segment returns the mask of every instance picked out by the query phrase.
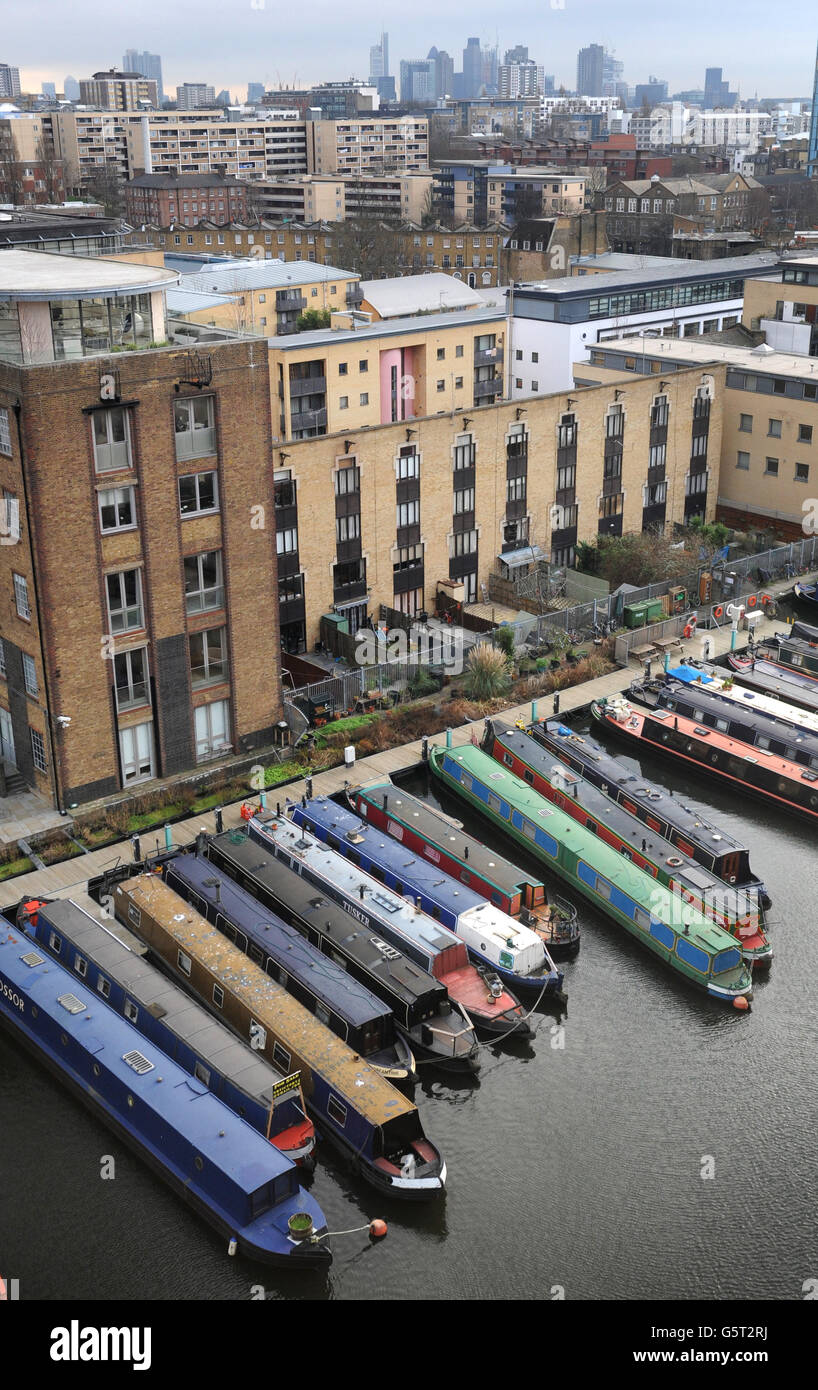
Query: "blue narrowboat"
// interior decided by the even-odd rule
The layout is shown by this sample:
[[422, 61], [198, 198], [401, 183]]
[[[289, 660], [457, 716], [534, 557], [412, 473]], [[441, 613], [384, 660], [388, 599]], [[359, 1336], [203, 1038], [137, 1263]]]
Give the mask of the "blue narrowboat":
[[301, 875], [338, 903], [368, 931], [376, 930], [386, 942], [405, 952], [410, 959], [443, 983], [453, 1004], [474, 1027], [505, 1037], [512, 1032], [528, 1036], [531, 1031], [518, 1000], [498, 982], [490, 987], [470, 963], [465, 943], [447, 928], [427, 916], [418, 904], [385, 887], [358, 866], [351, 855], [349, 859], [330, 849], [303, 827], [295, 828], [291, 822], [262, 811], [248, 822], [250, 837], [284, 857]]
[[251, 1051], [223, 1025], [142, 956], [71, 900], [30, 901], [20, 905], [17, 925], [82, 981], [86, 986], [137, 1027], [149, 1042], [156, 1045], [297, 1164], [311, 1158], [315, 1144], [315, 1128], [305, 1112], [299, 1074], [287, 1076]]
[[455, 932], [464, 941], [473, 960], [488, 971], [497, 973], [514, 987], [554, 992], [561, 989], [563, 977], [552, 961], [540, 937], [476, 893], [340, 805], [323, 797], [288, 806], [288, 812], [297, 825], [306, 827], [331, 848], [348, 857], [354, 854], [361, 868], [394, 891], [400, 891], [418, 900], [423, 911]]
[[45, 955], [18, 929], [0, 932], [0, 1021], [12, 1036], [143, 1159], [151, 1169], [223, 1237], [249, 1258], [293, 1269], [329, 1266], [330, 1260], [325, 1219], [317, 1203], [298, 1185], [298, 1171], [294, 1164], [199, 1082], [152, 1043], [58, 962]]
[[175, 894], [157, 873], [143, 873], [115, 886], [113, 903], [117, 917], [149, 946], [165, 967], [254, 1049], [289, 1073], [298, 1069], [307, 1106], [322, 1135], [335, 1145], [353, 1169], [383, 1195], [414, 1201], [429, 1200], [444, 1192], [446, 1169], [439, 1152], [424, 1134], [417, 1107], [305, 1009], [200, 914]]
[[162, 870], [166, 882], [303, 1005], [373, 1067], [395, 1084], [412, 1085], [416, 1069], [411, 1049], [396, 1029], [392, 1013], [386, 1005], [299, 933], [198, 852], [181, 854], [163, 863]]

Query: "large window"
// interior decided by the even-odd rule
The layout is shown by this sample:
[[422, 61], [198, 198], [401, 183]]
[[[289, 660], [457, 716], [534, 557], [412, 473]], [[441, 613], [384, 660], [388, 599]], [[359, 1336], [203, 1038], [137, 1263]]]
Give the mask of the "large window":
[[194, 614], [224, 607], [224, 595], [222, 571], [222, 558], [220, 550], [184, 557], [185, 601], [187, 614]]
[[411, 525], [417, 524], [420, 520], [419, 501], [415, 500], [413, 501], [397, 504], [396, 511], [396, 522], [398, 529]]
[[475, 491], [472, 486], [471, 488], [454, 491], [454, 515], [461, 515], [465, 513], [474, 511], [475, 497]]
[[98, 502], [100, 522], [100, 528], [103, 533], [133, 528], [135, 524], [135, 512], [134, 491], [132, 487], [101, 490], [98, 494]]
[[150, 702], [150, 690], [148, 674], [147, 648], [143, 647], [116, 654], [114, 658], [114, 674], [117, 709], [121, 712]]
[[44, 740], [42, 735], [35, 729], [30, 729], [30, 734], [33, 760], [35, 768], [41, 772], [45, 773], [47, 769]]
[[336, 517], [336, 542], [341, 543], [355, 540], [360, 538], [360, 513], [354, 513], [349, 515]]
[[472, 436], [459, 436], [454, 448], [454, 464], [454, 471], [475, 466], [476, 447]]
[[34, 659], [29, 655], [23, 652], [22, 657], [22, 663], [26, 693], [34, 698], [38, 696], [39, 690], [36, 669]]
[[450, 537], [450, 558], [457, 558], [475, 553], [478, 547], [478, 536], [477, 529], [458, 533]]
[[30, 620], [31, 616], [27, 582], [26, 578], [15, 573], [13, 573], [13, 580], [16, 610], [19, 616], [26, 620]]
[[174, 406], [174, 416], [176, 455], [177, 461], [183, 461], [216, 453], [216, 434], [214, 420], [214, 396], [198, 396], [175, 401]]
[[106, 583], [110, 631], [115, 634], [143, 627], [140, 571], [134, 569], [120, 572], [106, 576]]
[[226, 629], [221, 627], [207, 630], [189, 635], [189, 647], [192, 685], [196, 688], [223, 681], [227, 678]]
[[396, 462], [396, 480], [401, 481], [419, 478], [420, 458], [413, 446], [409, 446], [400, 450], [400, 455]]
[[127, 411], [120, 406], [109, 409], [95, 411], [92, 415], [95, 464], [96, 472], [103, 472], [131, 468], [130, 424]]
[[1, 406], [0, 411], [0, 454], [11, 456], [12, 453], [9, 412], [7, 408]]
[[199, 706], [195, 711], [196, 760], [201, 762], [217, 756], [230, 749], [229, 732], [229, 703], [225, 700]]
[[357, 466], [350, 466], [339, 469], [335, 476], [335, 496], [343, 496], [360, 491], [360, 474]]
[[152, 339], [150, 295], [118, 296], [114, 299], [91, 298], [80, 300], [51, 300], [50, 308], [54, 355], [58, 360], [110, 352], [112, 348], [147, 345]]
[[217, 474], [213, 472], [204, 472], [195, 474], [180, 476], [178, 480], [180, 511], [183, 517], [219, 510]]
[[153, 749], [153, 725], [151, 720], [119, 731], [120, 751], [123, 784], [144, 780], [154, 775]]

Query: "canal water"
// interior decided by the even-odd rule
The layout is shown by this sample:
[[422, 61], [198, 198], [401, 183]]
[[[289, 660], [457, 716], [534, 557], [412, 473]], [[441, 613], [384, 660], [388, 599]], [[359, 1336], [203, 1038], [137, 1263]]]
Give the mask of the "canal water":
[[[452, 1082], [425, 1065], [416, 1095], [425, 1128], [444, 1153], [450, 1177], [445, 1201], [415, 1208], [387, 1203], [348, 1176], [325, 1149], [311, 1186], [334, 1231], [363, 1226], [375, 1215], [388, 1219], [389, 1237], [374, 1247], [363, 1234], [337, 1238], [330, 1274], [295, 1277], [227, 1258], [225, 1244], [5, 1034], [0, 1034], [0, 1274], [19, 1279], [21, 1299], [250, 1299], [378, 1299], [801, 1299], [806, 1281], [818, 1278], [815, 1139], [818, 862], [812, 828], [651, 758], [641, 771], [704, 812], [750, 846], [752, 867], [769, 887], [775, 958], [768, 978], [757, 976], [753, 1008], [744, 1016], [699, 994], [578, 898], [583, 935], [580, 956], [565, 965], [566, 1010], [540, 1013], [536, 1037], [526, 1044], [484, 1047], [480, 1077]], [[484, 840], [496, 834], [448, 799], [443, 806]], [[438, 800], [420, 771], [406, 787]], [[101, 1180], [103, 1156], [115, 1157], [115, 1179]]]

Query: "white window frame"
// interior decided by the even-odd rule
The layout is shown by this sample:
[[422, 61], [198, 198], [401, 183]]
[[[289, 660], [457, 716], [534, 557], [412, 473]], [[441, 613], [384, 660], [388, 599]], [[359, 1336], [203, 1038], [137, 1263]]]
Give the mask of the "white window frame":
[[36, 769], [43, 773], [47, 773], [47, 765], [45, 751], [45, 745], [43, 737], [37, 730], [30, 728], [30, 736], [32, 751], [33, 762]]
[[[224, 591], [222, 553], [220, 549], [214, 551], [200, 552], [192, 556], [185, 556], [183, 562], [183, 571], [185, 579], [185, 598], [186, 614], [192, 615], [224, 608]], [[216, 556], [216, 580], [214, 585], [206, 585], [203, 576], [203, 562], [210, 556]], [[187, 566], [190, 561], [196, 561], [198, 588], [192, 590], [187, 587]]]
[[[179, 475], [178, 480], [178, 491], [180, 514], [182, 520], [195, 516], [205, 515], [218, 513], [220, 509], [219, 496], [219, 485], [218, 474], [216, 470], [212, 470], [191, 474]], [[195, 479], [196, 505], [195, 510], [182, 511], [181, 484], [190, 479]], [[202, 507], [200, 503], [200, 485], [199, 480], [203, 478], [213, 478], [213, 495], [214, 501], [212, 506]]]
[[[218, 627], [205, 629], [188, 635], [189, 654], [192, 689], [200, 689], [215, 684], [220, 684], [228, 679], [227, 628], [223, 625]], [[192, 645], [194, 638], [202, 638], [202, 667], [194, 667]], [[220, 655], [211, 654], [209, 639], [211, 634], [218, 634]], [[194, 671], [203, 670], [204, 676], [195, 676]]]
[[27, 579], [13, 571], [13, 582], [16, 610], [19, 617], [26, 621], [31, 621], [31, 609], [29, 597]]
[[123, 786], [151, 779], [155, 774], [153, 721], [149, 720], [119, 730], [119, 744]]
[[22, 663], [26, 693], [33, 698], [37, 698], [39, 693], [39, 689], [37, 677], [36, 666], [34, 658], [27, 653], [22, 653]]
[[[207, 761], [230, 750], [229, 733], [230, 726], [229, 701], [221, 700], [195, 707], [195, 715], [196, 763]], [[217, 710], [221, 711], [224, 718], [224, 735], [214, 731], [214, 715]]]
[[[123, 407], [112, 407], [107, 409], [92, 412], [92, 435], [95, 465], [95, 472], [101, 473], [126, 470], [132, 467], [131, 437], [129, 411]], [[115, 421], [122, 421], [124, 438], [120, 440], [113, 438]], [[105, 427], [106, 440], [98, 440], [97, 433], [103, 423]]]
[[[174, 421], [176, 460], [182, 462], [217, 453], [215, 418], [215, 395], [178, 397], [174, 402]], [[183, 415], [187, 416], [188, 424], [186, 429], [178, 427]], [[207, 420], [196, 419], [203, 414]]]
[[8, 456], [12, 456], [12, 451], [9, 410], [5, 407], [0, 407], [0, 454]]
[[[132, 485], [118, 488], [102, 489], [97, 492], [99, 524], [101, 534], [110, 534], [116, 532], [136, 529], [135, 489]], [[118, 517], [119, 508], [126, 502], [130, 505], [131, 520], [122, 523], [117, 519], [113, 525], [105, 525], [103, 519], [103, 509], [113, 507]]]
[[[116, 572], [106, 575], [106, 603], [108, 614], [109, 630], [112, 635], [120, 634], [141, 629], [144, 625], [141, 569], [135, 568]], [[124, 601], [119, 608], [111, 609], [110, 581], [118, 581], [120, 597], [124, 599], [125, 589], [125, 576], [132, 574], [136, 576], [136, 599], [131, 605]], [[121, 622], [114, 615], [122, 615]]]

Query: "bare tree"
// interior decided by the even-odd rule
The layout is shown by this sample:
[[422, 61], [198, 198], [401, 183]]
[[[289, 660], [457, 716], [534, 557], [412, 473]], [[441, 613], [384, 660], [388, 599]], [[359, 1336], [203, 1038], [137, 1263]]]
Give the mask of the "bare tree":
[[107, 216], [114, 217], [122, 217], [124, 208], [123, 183], [117, 164], [111, 161], [95, 166], [94, 170], [85, 181], [84, 190], [86, 196], [103, 205]]
[[47, 203], [58, 203], [62, 201], [65, 193], [64, 176], [64, 163], [56, 157], [52, 141], [41, 135], [36, 148], [36, 164], [40, 171], [45, 188], [46, 199]]
[[15, 139], [8, 123], [4, 123], [0, 128], [0, 197], [2, 201], [16, 205], [22, 204], [25, 198], [24, 181], [24, 165], [19, 159]]
[[397, 275], [401, 238], [397, 230], [377, 219], [362, 217], [356, 217], [334, 225], [333, 240], [333, 264], [340, 268], [356, 272], [365, 280]]

